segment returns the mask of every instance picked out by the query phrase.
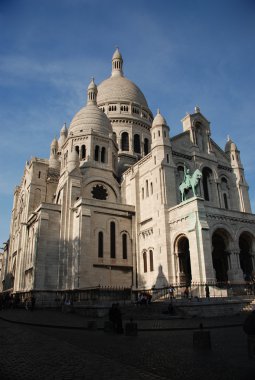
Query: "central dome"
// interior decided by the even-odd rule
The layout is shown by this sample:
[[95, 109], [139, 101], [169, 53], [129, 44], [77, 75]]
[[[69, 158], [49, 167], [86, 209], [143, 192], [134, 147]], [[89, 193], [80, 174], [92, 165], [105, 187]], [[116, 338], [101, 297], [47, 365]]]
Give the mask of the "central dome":
[[123, 64], [123, 60], [118, 48], [117, 48], [113, 55], [112, 60], [112, 72], [111, 77], [103, 81], [98, 87], [98, 93], [97, 100], [99, 107], [106, 103], [119, 102], [125, 102], [134, 103], [148, 109], [148, 105], [146, 99], [141, 91], [133, 82], [126, 78], [124, 76], [122, 68]]
[[101, 83], [98, 87], [98, 93], [97, 100], [99, 106], [105, 103], [114, 102], [122, 102], [124, 101], [136, 103], [146, 108], [148, 108], [147, 102], [142, 92], [133, 82], [122, 76], [112, 76]]

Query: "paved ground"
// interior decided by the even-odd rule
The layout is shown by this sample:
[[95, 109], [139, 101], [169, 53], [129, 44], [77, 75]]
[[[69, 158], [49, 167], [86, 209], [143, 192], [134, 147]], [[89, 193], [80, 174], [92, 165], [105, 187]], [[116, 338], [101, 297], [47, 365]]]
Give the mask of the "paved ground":
[[[151, 331], [139, 331], [137, 337], [132, 337], [107, 333], [101, 330], [91, 331], [81, 328], [87, 325], [87, 319], [73, 314], [66, 314], [56, 311], [41, 311], [27, 312], [23, 310], [6, 310], [0, 312], [0, 355], [1, 359], [0, 374], [0, 380], [61, 379], [112, 380], [136, 380], [173, 379], [240, 380], [253, 379], [255, 371], [255, 361], [249, 358], [247, 352], [246, 337], [241, 327], [230, 327], [210, 329], [212, 347], [211, 351], [197, 351], [193, 349], [193, 330], [186, 330], [167, 331], [168, 328], [178, 328], [197, 327], [201, 321], [206, 326], [238, 325], [242, 323], [243, 316], [202, 320], [197, 318], [189, 319], [178, 319], [142, 321], [138, 321], [139, 330], [150, 328], [155, 329]], [[53, 328], [27, 325], [8, 322], [12, 321], [54, 325], [63, 327]], [[81, 329], [67, 329], [62, 326], [76, 327]], [[104, 325], [102, 320], [97, 326]], [[162, 328], [166, 331], [157, 330]]]

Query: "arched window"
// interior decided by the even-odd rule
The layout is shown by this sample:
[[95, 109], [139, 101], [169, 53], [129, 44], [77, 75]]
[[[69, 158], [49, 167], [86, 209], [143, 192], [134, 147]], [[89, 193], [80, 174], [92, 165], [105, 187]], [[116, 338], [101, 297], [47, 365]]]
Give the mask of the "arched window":
[[146, 137], [144, 140], [144, 153], [146, 156], [149, 152], [149, 141]]
[[229, 191], [228, 182], [226, 178], [222, 178], [221, 181], [221, 186], [223, 198], [224, 205], [222, 206], [226, 209], [229, 209], [228, 198]]
[[78, 155], [79, 155], [79, 146], [75, 146], [75, 149]]
[[223, 195], [224, 203], [225, 210], [226, 209], [228, 209], [228, 204], [227, 195], [225, 192]]
[[105, 147], [102, 147], [101, 154], [101, 162], [103, 162], [103, 164], [106, 160], [106, 151]]
[[209, 190], [210, 182], [210, 178], [212, 175], [212, 170], [206, 167], [202, 169], [202, 179], [203, 187], [204, 199], [207, 201], [211, 200], [210, 199], [210, 188]]
[[153, 252], [151, 249], [149, 252], [150, 266], [150, 271], [153, 271], [154, 269], [153, 256]]
[[167, 156], [167, 163], [169, 163], [169, 154], [165, 155]]
[[123, 259], [127, 259], [127, 235], [125, 232], [122, 236], [122, 255]]
[[82, 145], [81, 148], [81, 159], [83, 159], [83, 161], [86, 157], [86, 149], [85, 145]]
[[140, 135], [136, 134], [134, 136], [134, 152], [137, 153], [141, 153], [140, 140]]
[[98, 234], [98, 257], [101, 258], [103, 257], [103, 249], [104, 251], [103, 242], [103, 232], [100, 231]]
[[145, 252], [143, 252], [143, 259], [144, 273], [148, 272], [147, 271], [147, 253]]
[[129, 151], [129, 136], [127, 132], [123, 132], [121, 136], [121, 147], [122, 151]]
[[41, 171], [39, 171], [38, 174], [38, 178], [41, 178]]
[[95, 147], [95, 156], [94, 157], [95, 161], [98, 161], [99, 159], [99, 147], [97, 144]]
[[151, 189], [151, 196], [153, 193], [153, 185], [152, 181], [150, 185]]
[[116, 256], [116, 231], [115, 224], [116, 223], [112, 222], [110, 224], [110, 256], [111, 258], [115, 258]]
[[147, 179], [146, 181], [146, 197], [150, 196], [149, 195], [149, 184]]

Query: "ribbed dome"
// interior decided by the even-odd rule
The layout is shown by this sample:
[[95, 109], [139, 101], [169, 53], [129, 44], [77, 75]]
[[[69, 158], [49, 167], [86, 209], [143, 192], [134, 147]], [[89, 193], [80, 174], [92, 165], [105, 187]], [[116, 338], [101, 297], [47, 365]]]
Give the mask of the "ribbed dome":
[[69, 129], [69, 133], [78, 134], [89, 134], [94, 131], [99, 134], [109, 136], [109, 133], [112, 133], [112, 126], [110, 121], [101, 109], [98, 108], [97, 103], [97, 87], [94, 82], [94, 77], [88, 87], [88, 96], [87, 105], [80, 110], [74, 117], [71, 122]]
[[154, 119], [152, 125], [152, 127], [154, 127], [158, 125], [167, 125], [167, 123], [165, 119], [160, 113], [159, 109], [158, 108], [157, 114]]
[[96, 104], [89, 104], [84, 107], [75, 115], [70, 124], [69, 133], [71, 132], [74, 134], [88, 134], [94, 131], [94, 132], [108, 136], [112, 131], [112, 127], [110, 121], [104, 113], [98, 108]]
[[144, 107], [148, 108], [147, 102], [142, 92], [133, 82], [122, 76], [112, 76], [101, 83], [98, 87], [98, 91], [97, 100], [99, 106], [107, 102], [133, 102], [138, 104]]

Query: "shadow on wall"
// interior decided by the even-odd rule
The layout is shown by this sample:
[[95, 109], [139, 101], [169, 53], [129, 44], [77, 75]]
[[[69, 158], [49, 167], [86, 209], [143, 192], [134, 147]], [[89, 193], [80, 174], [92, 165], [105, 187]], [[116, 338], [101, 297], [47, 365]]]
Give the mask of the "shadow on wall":
[[158, 273], [155, 284], [154, 283], [153, 288], [163, 288], [168, 286], [168, 281], [165, 275], [164, 274], [163, 270], [162, 265], [159, 265], [158, 269]]
[[[164, 274], [163, 269], [161, 264], [160, 266], [159, 264], [157, 277], [155, 283], [151, 286], [149, 286], [149, 288], [160, 289], [168, 286], [168, 282], [166, 277]], [[141, 274], [138, 274], [138, 288], [143, 289], [148, 289], [148, 283], [145, 276]]]

